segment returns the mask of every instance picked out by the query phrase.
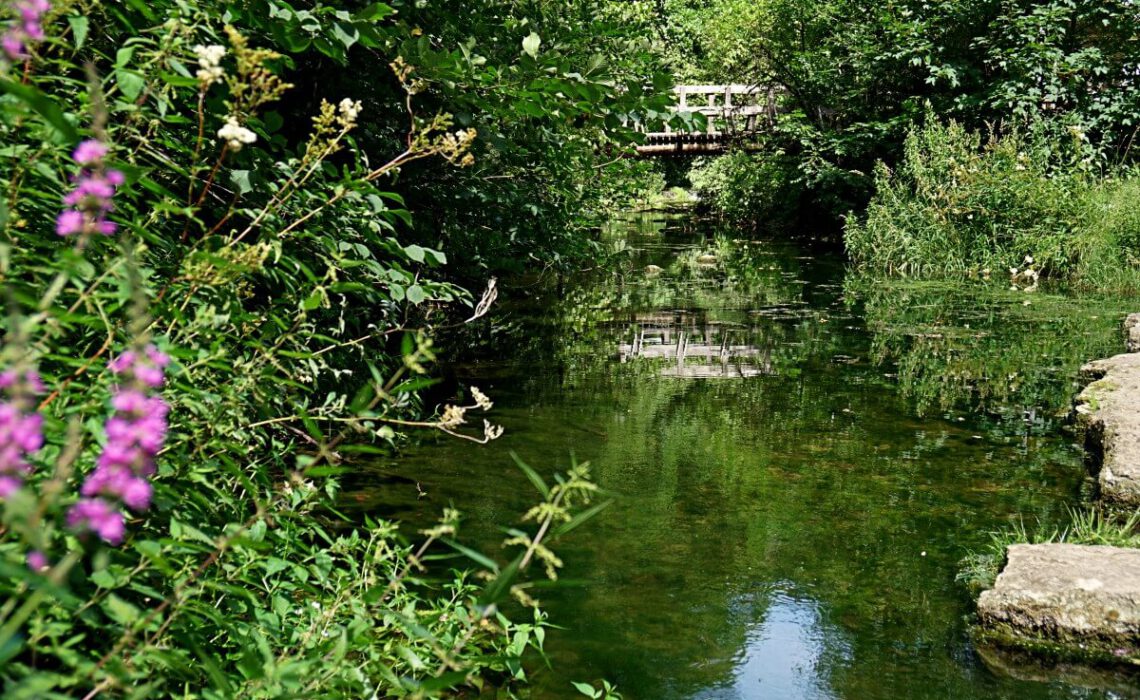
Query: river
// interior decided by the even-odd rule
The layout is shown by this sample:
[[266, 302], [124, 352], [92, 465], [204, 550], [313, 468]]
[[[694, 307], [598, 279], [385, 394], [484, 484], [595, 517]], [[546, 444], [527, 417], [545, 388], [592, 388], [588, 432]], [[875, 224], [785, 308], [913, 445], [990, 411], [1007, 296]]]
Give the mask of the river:
[[684, 215], [641, 215], [614, 224], [601, 239], [620, 262], [562, 283], [504, 284], [505, 301], [486, 320], [467, 329], [447, 354], [461, 360], [447, 369], [459, 386], [478, 386], [496, 401], [489, 418], [507, 429], [504, 437], [486, 446], [431, 436], [356, 476], [346, 500], [374, 515], [423, 523], [452, 503], [464, 512], [465, 538], [498, 555], [499, 525], [511, 525], [535, 499], [532, 486], [512, 462], [512, 452], [546, 476], [584, 460], [614, 505], [560, 543], [561, 585], [539, 595], [554, 624], [546, 643], [553, 669], [533, 668], [534, 698], [579, 698], [569, 683], [607, 678], [630, 700], [877, 698], [1105, 698], [1104, 693], [1061, 683], [1023, 682], [988, 670], [969, 640], [971, 594], [957, 577], [968, 553], [985, 548], [992, 531], [1022, 524], [1032, 532], [1064, 527], [1083, 494], [1082, 456], [1060, 419], [1071, 397], [1081, 361], [1121, 351], [1119, 323], [1127, 309], [1111, 301], [1008, 289], [1001, 282], [907, 283], [852, 280], [839, 254], [804, 244], [728, 231]]

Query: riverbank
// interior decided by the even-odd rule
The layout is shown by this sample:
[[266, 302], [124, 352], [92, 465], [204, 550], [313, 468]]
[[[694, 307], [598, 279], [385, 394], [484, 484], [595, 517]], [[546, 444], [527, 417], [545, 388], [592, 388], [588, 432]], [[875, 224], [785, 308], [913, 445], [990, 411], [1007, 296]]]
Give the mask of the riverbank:
[[[1140, 550], [1126, 538], [1127, 547], [1061, 542], [1010, 545], [1007, 549], [1005, 566], [992, 587], [979, 596], [977, 612], [981, 629], [979, 639], [998, 648], [1027, 651], [1041, 659], [1069, 661], [1075, 659], [1097, 665], [1140, 667]], [[1086, 450], [1086, 464], [1095, 481], [1094, 498], [1095, 518], [1102, 522], [1123, 521], [1118, 534], [1125, 539], [1136, 526], [1136, 516], [1125, 517], [1140, 510], [1140, 352], [1140, 314], [1131, 314], [1124, 323], [1127, 353], [1087, 363], [1082, 369], [1082, 377], [1091, 381], [1075, 400], [1073, 416]]]

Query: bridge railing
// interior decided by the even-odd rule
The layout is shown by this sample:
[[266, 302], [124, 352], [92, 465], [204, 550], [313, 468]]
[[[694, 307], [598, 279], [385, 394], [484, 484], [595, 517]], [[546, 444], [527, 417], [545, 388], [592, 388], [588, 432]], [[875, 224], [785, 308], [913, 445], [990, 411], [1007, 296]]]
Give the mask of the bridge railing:
[[[679, 113], [702, 114], [706, 119], [706, 133], [710, 135], [726, 135], [753, 132], [774, 122], [780, 106], [780, 99], [784, 94], [784, 89], [771, 86], [762, 86], [742, 84], [721, 85], [683, 85], [673, 88], [678, 101], [673, 111]], [[667, 125], [661, 135], [675, 133], [671, 126]]]

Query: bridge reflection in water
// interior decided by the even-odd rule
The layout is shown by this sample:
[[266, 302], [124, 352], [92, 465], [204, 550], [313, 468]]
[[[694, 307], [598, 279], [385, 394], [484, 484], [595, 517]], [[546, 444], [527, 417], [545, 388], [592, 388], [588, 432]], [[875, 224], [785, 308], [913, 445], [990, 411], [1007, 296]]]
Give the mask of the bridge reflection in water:
[[634, 359], [669, 360], [674, 362], [662, 368], [660, 375], [692, 379], [753, 377], [774, 374], [770, 346], [763, 347], [739, 342], [747, 336], [755, 335], [754, 330], [740, 325], [699, 319], [684, 311], [671, 313], [639, 314], [633, 320], [634, 327], [626, 342], [619, 344], [618, 357], [622, 364]]

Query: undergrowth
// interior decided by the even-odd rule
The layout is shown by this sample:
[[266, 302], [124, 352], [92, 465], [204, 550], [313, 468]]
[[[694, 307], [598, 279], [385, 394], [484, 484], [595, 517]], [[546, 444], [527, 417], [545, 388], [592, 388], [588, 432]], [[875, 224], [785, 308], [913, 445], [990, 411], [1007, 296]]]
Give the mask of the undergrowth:
[[1086, 136], [1076, 127], [1067, 131], [1068, 142], [1058, 147], [1054, 129], [993, 130], [987, 135], [970, 131], [955, 122], [943, 123], [929, 116], [926, 125], [912, 130], [906, 139], [903, 161], [894, 172], [881, 163], [876, 170], [876, 193], [864, 216], [849, 216], [845, 232], [846, 246], [855, 267], [872, 272], [915, 277], [956, 276], [1010, 276], [1014, 283], [1023, 283], [1027, 268], [1036, 282], [1037, 275], [1088, 288], [1126, 292], [1140, 289], [1140, 182], [1126, 175], [1107, 177], [1096, 171]]

